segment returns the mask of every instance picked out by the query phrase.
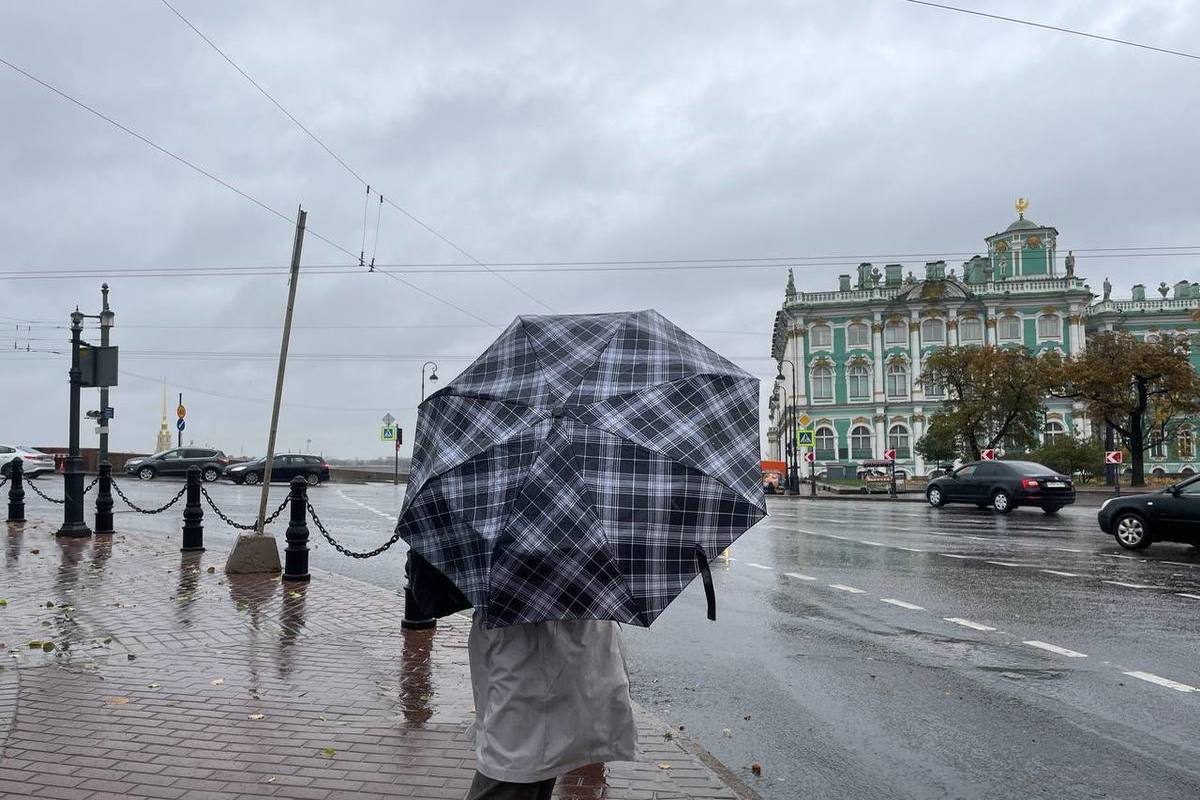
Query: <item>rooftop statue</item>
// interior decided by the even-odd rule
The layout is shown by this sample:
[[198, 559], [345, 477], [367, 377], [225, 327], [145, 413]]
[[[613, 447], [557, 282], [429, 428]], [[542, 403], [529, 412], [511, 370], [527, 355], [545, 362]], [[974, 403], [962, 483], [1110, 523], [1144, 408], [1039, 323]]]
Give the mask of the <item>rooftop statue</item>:
[[1112, 286], [1108, 278], [1107, 275], [1103, 283], [1103, 301], [1108, 301], [1111, 294]]
[[1075, 258], [1073, 255], [1073, 251], [1069, 251], [1065, 261], [1066, 275], [1069, 278], [1073, 278], [1075, 269]]

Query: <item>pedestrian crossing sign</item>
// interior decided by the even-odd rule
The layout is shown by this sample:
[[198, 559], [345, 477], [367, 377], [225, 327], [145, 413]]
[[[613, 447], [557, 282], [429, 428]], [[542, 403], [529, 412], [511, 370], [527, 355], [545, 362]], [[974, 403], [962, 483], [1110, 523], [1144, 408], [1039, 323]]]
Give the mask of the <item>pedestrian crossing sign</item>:
[[380, 430], [380, 437], [382, 442], [393, 442], [397, 441], [398, 428], [393, 425], [383, 425]]
[[814, 433], [813, 429], [798, 429], [796, 432], [796, 445], [802, 447], [812, 447], [814, 444]]

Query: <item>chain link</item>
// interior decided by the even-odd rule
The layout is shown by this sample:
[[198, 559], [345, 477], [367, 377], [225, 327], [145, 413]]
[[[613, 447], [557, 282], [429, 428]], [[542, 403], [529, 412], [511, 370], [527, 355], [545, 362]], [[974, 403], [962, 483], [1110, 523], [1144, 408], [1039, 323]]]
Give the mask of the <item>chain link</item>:
[[99, 476], [96, 476], [86, 488], [85, 487], [84, 493], [85, 495], [93, 489], [97, 485], [99, 480]]
[[307, 500], [306, 504], [308, 512], [318, 530], [327, 541], [339, 552], [347, 556], [358, 559], [367, 559], [383, 553], [399, 541], [401, 537], [398, 531], [384, 544], [370, 552], [358, 552], [352, 551], [340, 544], [331, 536], [322, 523], [311, 502]]
[[156, 514], [163, 513], [180, 500], [184, 495], [187, 489], [186, 485], [169, 501], [162, 506], [156, 509], [145, 509], [140, 507], [131, 501], [123, 492], [115, 480], [112, 483], [112, 487], [120, 498], [131, 508], [137, 512], [145, 514]]
[[25, 485], [42, 498], [54, 504], [65, 504], [67, 499], [56, 499], [47, 495], [39, 489], [34, 481], [30, 480]]
[[9, 481], [9, 476], [0, 476], [0, 488], [6, 485]]
[[[250, 531], [257, 530], [257, 523], [247, 525], [236, 522], [228, 516], [218, 507], [207, 491], [205, 487], [201, 486], [201, 493], [208, 504], [217, 515], [223, 521], [228, 525], [237, 529]], [[270, 515], [264, 519], [264, 527], [274, 521], [290, 503], [290, 494], [283, 501], [277, 509]]]

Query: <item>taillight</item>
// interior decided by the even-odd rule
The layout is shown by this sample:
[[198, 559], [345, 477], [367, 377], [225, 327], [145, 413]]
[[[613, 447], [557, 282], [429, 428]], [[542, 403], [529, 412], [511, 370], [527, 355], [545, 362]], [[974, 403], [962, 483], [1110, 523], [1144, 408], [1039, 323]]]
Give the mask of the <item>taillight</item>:
[[1022, 481], [1022, 487], [1026, 489], [1033, 489], [1035, 490], [1039, 488], [1039, 484], [1037, 479], [1031, 478], [1023, 478]]

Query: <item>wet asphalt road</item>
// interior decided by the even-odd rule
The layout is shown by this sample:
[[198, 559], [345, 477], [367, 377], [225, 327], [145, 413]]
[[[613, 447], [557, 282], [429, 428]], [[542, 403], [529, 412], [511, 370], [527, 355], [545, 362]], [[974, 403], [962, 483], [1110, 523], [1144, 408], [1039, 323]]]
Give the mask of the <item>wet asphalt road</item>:
[[[728, 560], [714, 564], [719, 621], [708, 623], [698, 581], [648, 630], [628, 629], [635, 697], [717, 756], [766, 798], [1123, 798], [1200, 798], [1200, 549], [1163, 543], [1132, 557], [1095, 528], [1095, 506], [1075, 506], [1052, 518], [1023, 508], [1004, 518], [968, 507], [935, 510], [919, 504], [771, 499], [769, 517], [735, 544]], [[390, 536], [404, 487], [327, 485], [312, 490], [312, 501], [329, 529], [353, 549], [372, 549]], [[401, 590], [404, 543], [370, 561], [351, 560], [315, 539], [311, 565]], [[248, 522], [256, 509], [257, 490], [221, 484], [209, 488], [217, 502], [237, 520]], [[117, 522], [164, 533], [164, 547], [177, 546], [180, 515], [174, 510], [155, 517], [118, 513]], [[179, 489], [179, 483], [124, 481], [126, 492], [138, 503], [162, 502]], [[205, 519], [207, 541], [225, 546], [235, 534], [209, 514]], [[30, 495], [30, 516], [52, 518], [57, 511]], [[45, 491], [61, 497], [61, 484], [42, 482]], [[753, 761], [762, 764], [761, 778], [749, 772]], [[284, 519], [272, 527], [282, 540]]]

